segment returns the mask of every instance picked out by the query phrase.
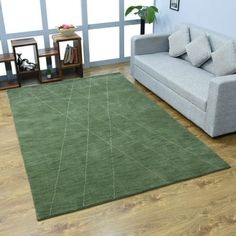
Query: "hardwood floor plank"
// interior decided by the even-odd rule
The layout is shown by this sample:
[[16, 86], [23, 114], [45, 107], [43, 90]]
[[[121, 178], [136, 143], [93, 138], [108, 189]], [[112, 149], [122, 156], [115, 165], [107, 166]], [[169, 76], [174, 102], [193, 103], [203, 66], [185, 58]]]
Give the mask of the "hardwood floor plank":
[[50, 219], [41, 222], [37, 222], [31, 193], [21, 154], [8, 99], [6, 91], [0, 91], [0, 207], [0, 235], [9, 236], [36, 235], [55, 236], [61, 235], [106, 236], [128, 236], [185, 235], [218, 235], [236, 235], [236, 134], [232, 134], [213, 139], [176, 111], [133, 79], [129, 74], [129, 63], [120, 64], [87, 69], [84, 71], [85, 76], [119, 72], [123, 74], [150, 98], [163, 108], [173, 117], [218, 154], [233, 167], [232, 168], [205, 176], [165, 187], [134, 196]]

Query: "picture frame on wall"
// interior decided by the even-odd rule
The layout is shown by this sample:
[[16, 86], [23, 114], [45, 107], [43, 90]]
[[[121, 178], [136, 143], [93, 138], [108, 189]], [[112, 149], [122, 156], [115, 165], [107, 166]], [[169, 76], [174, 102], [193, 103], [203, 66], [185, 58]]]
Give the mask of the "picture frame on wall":
[[179, 11], [180, 0], [170, 0], [170, 9], [174, 10]]

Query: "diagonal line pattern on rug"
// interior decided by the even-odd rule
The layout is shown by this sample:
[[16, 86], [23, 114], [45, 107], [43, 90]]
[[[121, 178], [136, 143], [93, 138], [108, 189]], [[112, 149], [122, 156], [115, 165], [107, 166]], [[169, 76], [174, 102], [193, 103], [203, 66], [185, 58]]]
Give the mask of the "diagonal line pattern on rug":
[[32, 96], [39, 101], [41, 103], [45, 105], [50, 109], [56, 112], [61, 115], [62, 115], [64, 114], [57, 109], [51, 106], [47, 103], [43, 101], [38, 97], [32, 93], [30, 93], [28, 94]]
[[107, 110], [109, 129], [109, 140], [110, 152], [112, 164], [112, 174], [113, 190], [113, 198], [114, 200], [116, 196], [115, 191], [115, 176], [114, 161], [113, 152], [112, 135], [112, 125], [110, 113], [109, 95], [108, 80], [108, 78], [106, 78], [106, 85], [107, 101]]
[[[195, 153], [188, 149], [190, 147], [185, 148], [181, 147], [181, 146], [174, 142], [170, 139], [165, 138], [164, 136], [160, 134], [159, 137], [164, 140], [168, 143], [169, 143], [177, 147], [178, 148], [180, 148], [185, 152], [197, 157], [198, 155], [198, 153]], [[140, 126], [140, 127], [145, 129], [142, 124], [136, 121], [133, 122], [138, 126]], [[207, 159], [206, 159], [202, 161], [209, 163], [207, 164], [213, 165], [213, 168], [218, 168], [218, 166], [214, 166], [214, 162], [213, 164], [207, 161]], [[157, 132], [159, 131], [157, 131], [150, 130], [148, 131], [154, 134]], [[120, 116], [125, 119], [127, 120], [128, 119], [120, 114], [115, 114], [119, 116]]]
[[68, 117], [72, 95], [74, 83], [72, 82], [70, 93], [70, 95], [68, 101], [66, 112], [65, 122], [64, 129], [63, 139], [62, 141], [60, 153], [59, 160], [57, 175], [55, 185], [54, 184], [52, 199], [49, 213], [50, 217], [52, 215], [53, 205], [56, 195], [57, 187], [60, 174], [61, 168], [61, 166], [63, 155], [65, 140], [67, 131], [68, 121]]
[[85, 168], [85, 172], [84, 176], [85, 176], [84, 182], [83, 195], [83, 206], [85, 206], [85, 197], [86, 189], [87, 173], [88, 158], [89, 150], [89, 143], [90, 127], [90, 105], [91, 89], [91, 81], [92, 81], [90, 78], [89, 87], [88, 96], [87, 113], [87, 131], [86, 148], [86, 155]]

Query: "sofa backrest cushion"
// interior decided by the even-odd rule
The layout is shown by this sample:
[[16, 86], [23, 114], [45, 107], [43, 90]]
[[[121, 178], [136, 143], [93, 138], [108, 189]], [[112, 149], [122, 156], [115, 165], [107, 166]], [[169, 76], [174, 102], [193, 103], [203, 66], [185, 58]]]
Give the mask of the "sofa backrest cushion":
[[232, 41], [230, 42], [225, 44], [212, 53], [212, 58], [214, 69], [214, 74], [217, 76], [223, 76], [232, 74], [236, 72], [236, 47], [234, 42]]
[[211, 56], [211, 49], [208, 38], [205, 34], [203, 35], [198, 37], [190, 42], [186, 47], [187, 54], [192, 65], [198, 67], [199, 67], [208, 60]]
[[173, 57], [177, 57], [185, 53], [186, 51], [185, 46], [190, 42], [189, 29], [187, 26], [183, 26], [178, 30], [173, 33], [168, 37], [169, 43], [169, 55]]
[[[177, 26], [177, 30], [178, 29], [184, 26], [184, 25], [189, 27], [190, 40], [192, 41], [198, 37], [204, 35], [205, 33], [208, 37], [212, 52], [216, 51], [219, 48], [229, 42], [232, 41], [232, 38], [226, 36], [207, 29], [190, 24], [186, 24], [181, 24]], [[213, 74], [215, 74], [215, 70], [212, 59], [210, 59], [204, 63], [201, 67], [202, 68], [207, 71]], [[185, 54], [181, 56], [181, 58], [187, 61], [190, 61], [187, 55]]]

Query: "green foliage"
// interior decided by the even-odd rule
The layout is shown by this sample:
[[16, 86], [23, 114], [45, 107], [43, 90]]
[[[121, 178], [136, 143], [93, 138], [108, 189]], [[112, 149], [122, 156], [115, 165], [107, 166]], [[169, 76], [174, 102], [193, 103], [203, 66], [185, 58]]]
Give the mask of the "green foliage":
[[158, 8], [154, 6], [146, 6], [139, 5], [135, 6], [132, 6], [128, 7], [125, 13], [125, 17], [126, 16], [132, 12], [135, 11], [134, 14], [139, 16], [140, 18], [144, 20], [148, 23], [153, 23], [156, 19], [156, 13], [158, 13]]
[[52, 69], [51, 68], [47, 68], [46, 73], [46, 75], [51, 75], [52, 73]]

